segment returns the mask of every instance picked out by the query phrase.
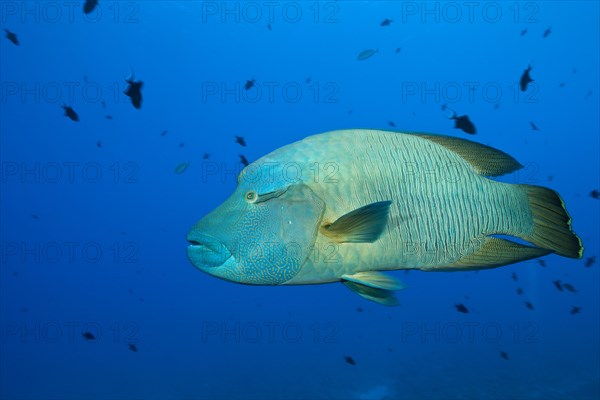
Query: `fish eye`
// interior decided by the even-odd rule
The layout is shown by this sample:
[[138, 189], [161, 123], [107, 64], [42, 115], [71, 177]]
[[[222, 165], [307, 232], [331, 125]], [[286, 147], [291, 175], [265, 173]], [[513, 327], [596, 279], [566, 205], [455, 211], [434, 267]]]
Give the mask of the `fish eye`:
[[245, 195], [245, 200], [250, 203], [253, 203], [257, 198], [258, 197], [256, 192], [254, 191], [247, 191]]

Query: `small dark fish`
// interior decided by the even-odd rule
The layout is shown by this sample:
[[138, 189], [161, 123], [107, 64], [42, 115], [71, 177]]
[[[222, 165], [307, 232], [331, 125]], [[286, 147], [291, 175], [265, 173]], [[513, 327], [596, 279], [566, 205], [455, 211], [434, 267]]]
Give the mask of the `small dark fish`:
[[20, 312], [28, 312], [30, 309], [26, 307], [24, 307], [20, 309]]
[[351, 365], [356, 365], [356, 363], [354, 359], [350, 356], [345, 356], [344, 359], [346, 362], [347, 363]]
[[562, 81], [559, 85], [560, 88], [565, 87], [565, 83], [563, 82]]
[[209, 159], [210, 155], [209, 153], [204, 153], [202, 158], [205, 159], [203, 160]]
[[114, 118], [110, 115], [107, 115], [104, 117], [108, 120], [112, 120]]
[[388, 125], [392, 127], [396, 127], [395, 123], [392, 121], [388, 121]]
[[525, 304], [528, 309], [533, 310], [534, 310], [534, 306], [531, 302], [527, 301], [526, 300]]
[[546, 38], [551, 34], [552, 30], [551, 32], [551, 27], [549, 27], [544, 31], [543, 36], [543, 38]]
[[272, 26], [269, 22], [267, 25], [268, 30], [271, 31], [272, 31]]
[[65, 110], [65, 114], [64, 115], [68, 117], [70, 119], [75, 122], [78, 122], [79, 120], [78, 114], [76, 113], [72, 107], [65, 105], [64, 105], [61, 107]]
[[33, 219], [39, 220], [39, 216], [35, 214], [33, 214], [31, 215]]
[[465, 313], [465, 314], [470, 312], [469, 311], [465, 305], [461, 303], [457, 303], [459, 304], [455, 304], [455, 307], [458, 312]]
[[500, 105], [500, 103], [496, 103], [494, 106], [495, 111], [496, 110], [499, 109]]
[[378, 53], [378, 49], [368, 49], [360, 52], [357, 57], [357, 60], [362, 61], [367, 59], [371, 57], [375, 54]]
[[86, 0], [84, 5], [83, 8], [84, 13], [87, 14], [91, 13], [94, 10], [98, 3], [98, 0]]
[[136, 345], [132, 343], [130, 343], [129, 345], [128, 343], [128, 348], [133, 352], [138, 352], [138, 349]]
[[582, 309], [581, 307], [573, 306], [572, 307], [572, 308], [570, 312], [570, 314], [574, 315], [580, 313], [580, 312]]
[[185, 145], [184, 141], [183, 143], [182, 141], [179, 145], [179, 148], [183, 148]]
[[530, 76], [530, 72], [532, 68], [530, 64], [525, 71], [523, 73], [520, 79], [520, 87], [521, 91], [525, 92], [529, 83], [534, 81]]
[[359, 312], [363, 312], [364, 310], [360, 307], [359, 307], [355, 309], [357, 310], [355, 311]]
[[553, 177], [554, 178], [551, 174], [550, 176], [547, 177], [549, 178], [547, 178], [549, 182], [553, 181]]
[[247, 90], [248, 90], [255, 86], [256, 79], [252, 79], [251, 80], [247, 80], [244, 86], [244, 89]]
[[516, 281], [514, 282], [518, 281], [518, 277], [516, 273], [513, 272], [511, 275], [513, 281]]
[[545, 260], [541, 259], [538, 259], [537, 261], [540, 266], [542, 267], [546, 267], [546, 263]]
[[500, 355], [504, 360], [509, 360], [509, 357], [507, 352], [503, 351], [502, 352], [501, 350]]
[[554, 280], [556, 281], [552, 281], [552, 282], [559, 291], [563, 291], [563, 288], [560, 280]]
[[595, 256], [590, 256], [592, 257], [588, 257], [585, 262], [585, 267], [589, 268], [590, 267], [596, 263], [597, 259], [597, 257]]
[[246, 143], [244, 138], [240, 136], [235, 136], [235, 141], [236, 143], [241, 145], [242, 147], [246, 147]]
[[95, 335], [88, 331], [82, 333], [82, 335], [85, 340], [92, 341], [96, 339]]
[[388, 19], [387, 18], [383, 20], [380, 24], [381, 27], [389, 26], [393, 21], [394, 20]]
[[468, 134], [472, 134], [472, 135], [476, 134], [476, 128], [467, 115], [459, 116], [457, 116], [455, 112], [452, 113], [454, 113], [452, 117], [449, 118], [455, 120], [455, 124], [454, 128], [459, 129]]
[[595, 199], [600, 199], [600, 191], [595, 189], [590, 192], [590, 196]]
[[518, 295], [522, 295], [524, 292], [522, 288], [518, 288], [517, 287], [516, 292]]
[[563, 283], [562, 286], [568, 291], [573, 293], [578, 292], [576, 288], [572, 285], [569, 283]]
[[401, 48], [396, 48], [395, 51], [396, 55], [397, 54], [401, 52]]
[[532, 129], [532, 130], [536, 131], [540, 131], [539, 130], [535, 123], [530, 121], [530, 125]]
[[106, 109], [106, 103], [103, 99], [101, 102], [101, 104], [103, 109]]
[[102, 147], [102, 145], [101, 141], [98, 141], [96, 144], [97, 147], [100, 148]]
[[311, 77], [307, 77], [305, 81], [306, 84], [309, 84], [311, 81]]
[[19, 46], [20, 44], [16, 34], [6, 29], [3, 30], [6, 32], [6, 38], [14, 44], [14, 45]]
[[522, 30], [520, 35], [523, 36], [527, 33], [528, 29], [526, 28]]
[[243, 155], [239, 155], [240, 161], [244, 166], [248, 166], [249, 164], [249, 163], [245, 156]]
[[141, 90], [143, 86], [143, 81], [135, 81], [134, 77], [132, 72], [131, 78], [124, 79], [128, 85], [124, 93], [125, 95], [129, 97], [131, 101], [134, 108], [139, 109], [141, 108], [142, 100], [142, 95]]
[[161, 136], [166, 136], [168, 132], [167, 130], [164, 130], [161, 132]]

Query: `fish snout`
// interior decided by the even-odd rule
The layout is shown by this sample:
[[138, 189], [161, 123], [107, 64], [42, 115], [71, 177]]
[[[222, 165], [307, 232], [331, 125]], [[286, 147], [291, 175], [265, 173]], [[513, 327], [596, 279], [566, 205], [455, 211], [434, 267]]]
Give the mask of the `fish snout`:
[[226, 261], [232, 257], [232, 254], [222, 242], [215, 238], [209, 235], [190, 232], [187, 237], [187, 239], [190, 244], [187, 249], [187, 256], [194, 266], [200, 269], [212, 268], [222, 266]]

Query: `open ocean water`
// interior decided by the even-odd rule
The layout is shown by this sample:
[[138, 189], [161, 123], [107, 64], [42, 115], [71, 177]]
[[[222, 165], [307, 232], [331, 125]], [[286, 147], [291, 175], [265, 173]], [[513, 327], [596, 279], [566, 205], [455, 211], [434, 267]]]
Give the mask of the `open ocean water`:
[[[0, 399], [596, 399], [600, 397], [599, 100], [599, 2], [591, 1], [414, 2], [410, 1], [87, 1], [0, 1], [0, 97]], [[296, 286], [248, 286], [220, 280], [196, 269], [186, 257], [188, 229], [233, 194], [244, 159], [252, 162], [278, 148], [317, 133], [356, 128], [427, 132], [471, 140], [508, 152], [525, 167], [498, 179], [504, 182], [545, 186], [560, 192], [585, 247], [582, 260], [551, 255], [490, 270], [449, 273], [393, 272], [408, 286], [397, 294], [400, 306], [388, 307], [363, 299], [339, 283]], [[474, 135], [456, 127], [465, 115], [477, 130]]]

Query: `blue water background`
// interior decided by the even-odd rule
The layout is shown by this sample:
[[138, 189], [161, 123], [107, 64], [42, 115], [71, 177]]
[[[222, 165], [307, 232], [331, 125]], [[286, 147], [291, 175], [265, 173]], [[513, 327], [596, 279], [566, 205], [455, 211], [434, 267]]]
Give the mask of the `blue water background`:
[[[2, 95], [0, 115], [0, 155], [2, 163], [0, 230], [2, 247], [0, 277], [0, 399], [361, 398], [596, 398], [600, 395], [599, 308], [599, 264], [585, 268], [585, 258], [599, 255], [599, 201], [588, 194], [599, 187], [599, 8], [597, 2], [510, 2], [478, 3], [471, 18], [464, 3], [378, 2], [276, 2], [272, 19], [263, 2], [101, 1], [95, 23], [83, 17], [77, 1], [71, 20], [66, 2], [2, 2], [2, 26], [19, 34], [18, 48], [3, 37], [0, 43]], [[562, 195], [586, 248], [584, 261], [547, 255], [545, 268], [534, 260], [487, 271], [452, 273], [397, 272], [408, 287], [398, 294], [402, 306], [390, 309], [360, 298], [340, 284], [288, 287], [262, 287], [231, 284], [201, 273], [187, 261], [185, 236], [190, 226], [225, 200], [235, 188], [240, 153], [252, 161], [279, 147], [313, 134], [343, 128], [389, 128], [389, 120], [401, 131], [422, 131], [467, 138], [507, 151], [526, 167], [502, 181], [550, 186]], [[131, 70], [144, 83], [142, 108], [136, 111], [122, 93]], [[479, 132], [473, 137], [455, 129], [442, 104], [470, 117]], [[518, 79], [529, 64], [534, 81], [526, 93], [518, 90]], [[76, 123], [63, 116], [62, 103], [72, 105], [81, 119]], [[551, 281], [570, 282], [579, 292], [558, 291]], [[358, 62], [357, 55], [364, 49], [379, 49], [371, 58]], [[257, 79], [252, 93], [242, 89], [248, 79]], [[245, 136], [248, 148], [235, 144], [233, 135]], [[181, 175], [173, 171], [182, 161], [191, 163]], [[469, 307], [468, 315], [456, 312], [457, 302]], [[96, 340], [84, 340], [83, 331], [95, 332]], [[55, 4], [63, 15], [57, 18], [49, 3]], [[388, 27], [379, 26], [385, 17], [394, 20]], [[583, 308], [578, 315], [570, 315], [573, 305]], [[99, 87], [105, 108], [93, 93]], [[357, 365], [344, 361], [350, 355]]]

